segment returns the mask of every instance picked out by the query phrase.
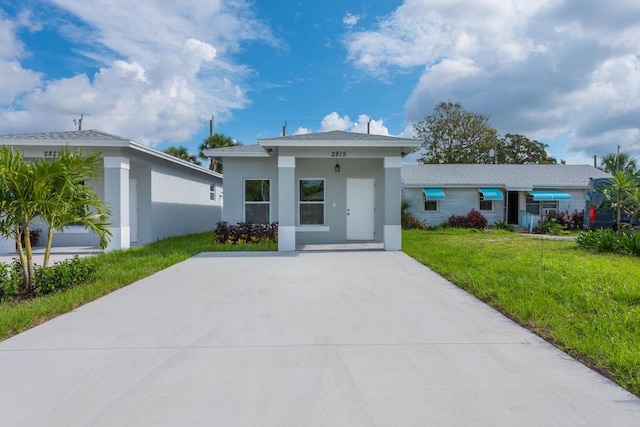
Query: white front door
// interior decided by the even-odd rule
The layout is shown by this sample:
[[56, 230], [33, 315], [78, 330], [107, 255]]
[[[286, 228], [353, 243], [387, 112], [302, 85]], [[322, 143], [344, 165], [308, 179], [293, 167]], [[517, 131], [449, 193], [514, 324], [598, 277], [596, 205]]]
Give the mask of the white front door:
[[347, 240], [374, 240], [374, 230], [375, 226], [374, 215], [374, 202], [375, 196], [374, 179], [353, 179], [349, 178], [347, 181], [347, 230], [346, 232]]
[[130, 238], [130, 242], [134, 243], [138, 241], [138, 213], [137, 200], [138, 200], [137, 193], [137, 179], [129, 179], [129, 205], [130, 213], [129, 211]]

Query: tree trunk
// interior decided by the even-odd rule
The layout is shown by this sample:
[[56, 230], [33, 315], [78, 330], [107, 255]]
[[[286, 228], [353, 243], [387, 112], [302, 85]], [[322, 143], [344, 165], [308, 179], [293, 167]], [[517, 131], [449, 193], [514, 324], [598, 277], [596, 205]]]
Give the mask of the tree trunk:
[[24, 230], [20, 230], [19, 224], [15, 230], [16, 236], [16, 243], [20, 262], [22, 269], [23, 280], [19, 288], [19, 294], [26, 294], [28, 291], [29, 277], [28, 273], [27, 258], [24, 251], [22, 244], [23, 240], [23, 236]]
[[33, 261], [33, 256], [31, 244], [30, 234], [30, 230], [28, 222], [26, 222], [23, 228], [25, 243], [26, 256], [28, 275], [28, 279], [27, 292], [30, 293], [35, 289], [35, 269]]
[[49, 261], [51, 249], [53, 234], [53, 227], [49, 226], [49, 228], [47, 238], [43, 263], [43, 267], [47, 267], [49, 263]]

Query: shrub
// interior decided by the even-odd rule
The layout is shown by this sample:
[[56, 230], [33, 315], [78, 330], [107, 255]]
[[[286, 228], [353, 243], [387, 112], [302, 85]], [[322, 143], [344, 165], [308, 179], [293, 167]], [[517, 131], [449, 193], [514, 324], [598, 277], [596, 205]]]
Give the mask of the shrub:
[[0, 303], [6, 301], [10, 300], [15, 298], [18, 292], [19, 286], [23, 279], [20, 264], [16, 259], [12, 264], [0, 263]]
[[494, 223], [494, 228], [496, 229], [508, 231], [512, 232], [516, 231], [513, 225], [509, 224], [504, 220], [500, 220]]
[[230, 225], [225, 221], [219, 221], [214, 232], [215, 242], [219, 244], [254, 243], [277, 241], [277, 234], [278, 226], [276, 221], [270, 224], [255, 224], [248, 222], [241, 222], [235, 225]]
[[582, 230], [584, 226], [584, 210], [579, 211], [575, 210], [571, 215], [568, 211], [552, 213], [547, 216], [547, 220], [554, 220], [565, 229], [570, 230]]
[[576, 239], [577, 244], [582, 248], [596, 252], [607, 253], [616, 253], [626, 255], [640, 256], [640, 232], [636, 231], [625, 231], [618, 235], [613, 229], [597, 229], [599, 230], [584, 232], [579, 234]]
[[426, 224], [418, 219], [408, 210], [411, 205], [411, 201], [402, 199], [401, 208], [401, 223], [402, 229], [417, 229], [426, 230], [427, 228]]
[[539, 222], [535, 228], [534, 226], [533, 232], [537, 234], [544, 234], [559, 235], [564, 229], [564, 227], [558, 223], [555, 219], [547, 219], [547, 220]]
[[466, 228], [483, 229], [487, 227], [488, 222], [486, 218], [478, 211], [472, 209], [468, 214], [463, 216], [458, 216], [454, 215], [448, 218], [448, 224], [453, 227], [462, 228]]
[[92, 258], [81, 258], [77, 255], [72, 258], [54, 263], [52, 266], [36, 268], [35, 275], [36, 280], [37, 292], [41, 294], [47, 294], [91, 282], [95, 279], [95, 274], [98, 268]]

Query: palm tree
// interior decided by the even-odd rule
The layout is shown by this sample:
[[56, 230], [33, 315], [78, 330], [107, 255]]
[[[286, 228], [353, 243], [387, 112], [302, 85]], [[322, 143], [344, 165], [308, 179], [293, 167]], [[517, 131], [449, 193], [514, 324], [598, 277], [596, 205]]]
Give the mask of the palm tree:
[[608, 179], [608, 185], [600, 189], [605, 197], [599, 209], [607, 211], [613, 207], [616, 218], [616, 228], [619, 235], [622, 232], [621, 225], [622, 214], [633, 214], [634, 208], [633, 196], [639, 187], [636, 178], [633, 174], [625, 172], [616, 172], [613, 177]]
[[175, 157], [197, 165], [201, 165], [201, 163], [195, 155], [190, 153], [186, 147], [182, 146], [171, 146], [164, 150], [164, 153], [168, 154]]
[[630, 174], [634, 174], [638, 172], [638, 167], [636, 159], [625, 153], [614, 154], [616, 153], [611, 153], [606, 155], [601, 159], [599, 168], [609, 173], [614, 174], [618, 172], [626, 172]]
[[100, 246], [105, 249], [112, 234], [109, 228], [108, 219], [111, 213], [106, 203], [100, 199], [94, 189], [84, 183], [88, 180], [100, 181], [101, 177], [99, 173], [100, 159], [100, 153], [86, 155], [81, 149], [71, 153], [66, 147], [52, 163], [45, 163], [51, 171], [48, 183], [48, 192], [40, 210], [40, 217], [48, 224], [48, 233], [44, 257], [43, 266], [48, 266], [54, 230], [62, 231], [71, 224], [79, 224], [97, 234], [100, 239]]
[[[218, 133], [214, 133], [205, 139], [199, 146], [199, 151], [198, 158], [205, 160], [209, 158], [204, 154], [204, 150], [218, 148], [228, 147], [242, 145], [230, 137], [223, 134]], [[222, 172], [222, 164], [214, 159], [210, 159], [209, 169], [218, 172]]]
[[20, 263], [22, 267], [23, 281], [18, 292], [25, 294], [32, 292], [35, 288], [35, 269], [30, 238], [30, 223], [39, 213], [40, 203], [45, 197], [47, 190], [47, 178], [45, 165], [46, 161], [42, 158], [33, 163], [25, 162], [22, 153], [4, 145], [0, 150], [0, 212], [2, 216], [0, 223], [0, 232], [16, 241]]

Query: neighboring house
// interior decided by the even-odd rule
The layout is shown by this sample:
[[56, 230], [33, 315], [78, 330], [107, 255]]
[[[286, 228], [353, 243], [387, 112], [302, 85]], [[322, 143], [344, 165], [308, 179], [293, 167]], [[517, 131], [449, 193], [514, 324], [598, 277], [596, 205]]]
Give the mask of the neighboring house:
[[[6, 145], [22, 151], [26, 160], [38, 158], [55, 158], [63, 147], [73, 150], [80, 148], [87, 153], [100, 152], [103, 160], [102, 181], [84, 183], [94, 187], [98, 195], [109, 204], [112, 212], [110, 219], [113, 236], [107, 250], [127, 248], [132, 244], [144, 244], [168, 237], [212, 230], [221, 217], [222, 195], [222, 175], [124, 138], [93, 130], [79, 131], [0, 135], [0, 145]], [[62, 232], [55, 232], [53, 240], [53, 246], [94, 246], [99, 244], [99, 237], [80, 226], [70, 226]], [[9, 253], [15, 250], [14, 242], [4, 238], [0, 243], [0, 253]], [[40, 223], [37, 227], [46, 230]]]
[[481, 212], [487, 218], [489, 225], [501, 220], [513, 224], [523, 226], [538, 222], [550, 213], [583, 211], [585, 207], [585, 195], [590, 178], [605, 178], [611, 175], [589, 165], [532, 165], [456, 164], [420, 165], [402, 165], [403, 197], [410, 202], [410, 212], [418, 219], [432, 227], [447, 222], [451, 215], [464, 215], [473, 209]]
[[419, 140], [337, 131], [289, 136], [258, 140], [258, 145], [231, 147], [205, 150], [206, 155], [224, 163], [224, 183], [226, 194], [222, 218], [231, 224], [242, 222], [265, 223], [278, 222], [278, 251], [295, 251], [297, 245], [357, 242], [382, 242], [385, 250], [401, 250], [400, 206], [401, 202], [401, 158], [421, 145]]

